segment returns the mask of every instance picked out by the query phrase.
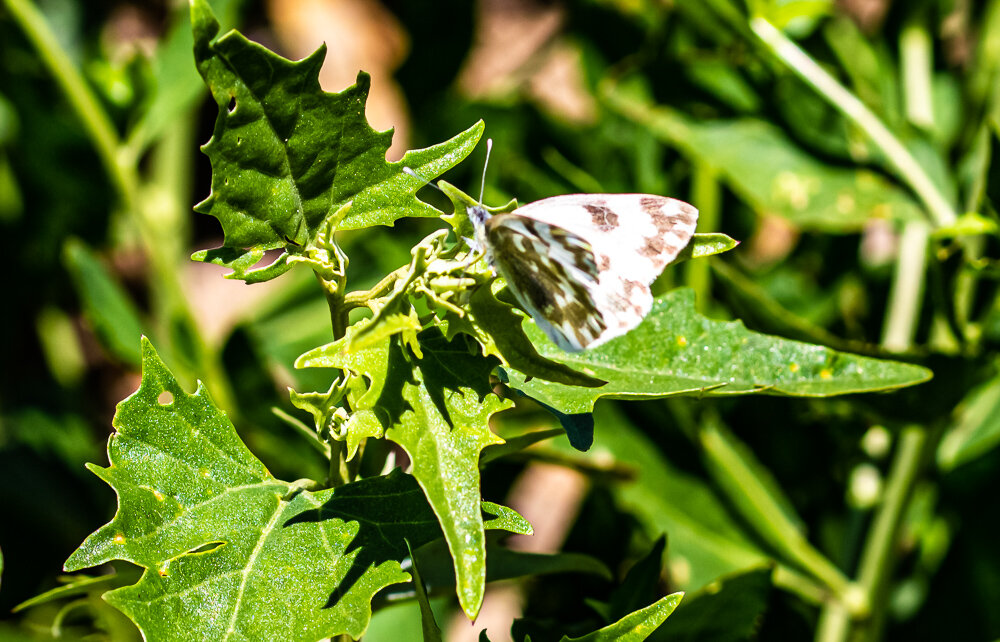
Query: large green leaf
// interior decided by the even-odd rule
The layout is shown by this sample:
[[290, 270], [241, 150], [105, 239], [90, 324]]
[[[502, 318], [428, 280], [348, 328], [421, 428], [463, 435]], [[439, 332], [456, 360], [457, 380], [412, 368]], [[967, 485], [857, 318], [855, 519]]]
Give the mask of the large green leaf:
[[[441, 535], [437, 521], [412, 478], [398, 473], [319, 492], [306, 491], [307, 483], [290, 483], [275, 479], [242, 443], [224, 413], [212, 403], [202, 385], [193, 395], [184, 392], [148, 342], [143, 340], [143, 380], [138, 390], [119, 405], [108, 449], [111, 466], [89, 468], [116, 490], [120, 508], [112, 521], [91, 535], [65, 563], [70, 571], [120, 558], [147, 569], [137, 584], [110, 592], [106, 599], [133, 619], [149, 639], [260, 639], [311, 640], [346, 633], [358, 638], [368, 625], [371, 598], [383, 587], [408, 580], [399, 563], [407, 555], [403, 537], [418, 546]], [[482, 519], [478, 503], [469, 510]]]
[[393, 131], [376, 132], [363, 116], [371, 79], [361, 72], [355, 85], [337, 94], [323, 92], [317, 77], [325, 55], [325, 47], [297, 63], [284, 59], [233, 30], [218, 37], [219, 26], [204, 0], [195, 0], [192, 5], [192, 24], [195, 36], [195, 58], [200, 72], [220, 109], [212, 139], [203, 147], [213, 166], [212, 194], [195, 208], [219, 219], [225, 233], [224, 247], [194, 255], [197, 260], [214, 262], [234, 269], [233, 277], [255, 282], [272, 278], [288, 269], [287, 254], [267, 267], [251, 270], [266, 250], [281, 248], [293, 253], [311, 245], [320, 229], [339, 211], [338, 229], [355, 229], [378, 225], [391, 225], [401, 217], [436, 217], [442, 213], [417, 199], [415, 193], [424, 183], [402, 171], [407, 165], [428, 181], [463, 160], [476, 144], [484, 128], [481, 121], [446, 143], [407, 153], [398, 163], [385, 161]]
[[781, 216], [805, 228], [833, 232], [857, 231], [871, 218], [910, 220], [920, 218], [919, 208], [906, 192], [872, 171], [831, 166], [802, 149], [778, 127], [766, 121], [750, 118], [731, 120], [697, 121], [667, 107], [654, 105], [640, 92], [616, 84], [605, 92], [605, 100], [612, 109], [640, 125], [665, 142], [680, 149], [684, 154], [701, 165], [715, 169], [736, 193], [759, 213]]
[[485, 535], [480, 506], [479, 456], [483, 448], [503, 441], [489, 430], [489, 416], [512, 405], [492, 394], [489, 378], [497, 360], [480, 356], [477, 348], [461, 336], [450, 342], [435, 328], [420, 335], [421, 358], [407, 362], [407, 355], [399, 347], [392, 352], [379, 405], [390, 414], [390, 427], [385, 436], [404, 448], [412, 460], [412, 473], [423, 489], [440, 523], [454, 561], [460, 606], [471, 619], [478, 613], [484, 594], [485, 562]]
[[535, 379], [526, 382], [524, 376], [511, 372], [511, 386], [567, 414], [589, 412], [598, 398], [647, 399], [681, 394], [722, 395], [758, 393], [795, 396], [821, 396], [890, 390], [926, 381], [933, 374], [921, 366], [842, 353], [827, 348], [748, 331], [740, 321], [720, 322], [703, 317], [695, 311], [693, 290], [680, 288], [656, 299], [650, 313], [636, 329], [595, 349], [573, 354], [562, 352], [533, 323], [526, 328], [540, 355], [609, 382], [600, 388], [571, 387]]

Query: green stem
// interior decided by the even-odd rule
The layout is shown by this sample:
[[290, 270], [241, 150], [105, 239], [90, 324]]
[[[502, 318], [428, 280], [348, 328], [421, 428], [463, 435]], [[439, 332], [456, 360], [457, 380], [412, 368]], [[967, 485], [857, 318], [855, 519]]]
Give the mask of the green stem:
[[135, 191], [135, 180], [122, 171], [118, 156], [120, 141], [111, 121], [73, 62], [60, 44], [43, 15], [30, 0], [3, 0], [9, 10], [37, 51], [40, 57], [64, 93], [80, 119], [85, 130], [92, 141], [100, 159], [116, 188], [124, 200], [131, 201]]
[[786, 512], [787, 502], [776, 496], [772, 486], [758, 474], [760, 464], [752, 460], [751, 452], [721, 425], [703, 418], [697, 437], [707, 461], [708, 468], [721, 490], [733, 499], [733, 504], [755, 528], [758, 535], [786, 559], [805, 571], [828, 589], [849, 612], [858, 615], [867, 613], [868, 605], [863, 595], [840, 570], [812, 545]]
[[[920, 426], [910, 426], [903, 430], [889, 474], [883, 499], [877, 511], [860, 560], [858, 582], [874, 602], [882, 602], [886, 593], [894, 560], [893, 550], [898, 538], [901, 523], [920, 469], [927, 437], [926, 431]], [[885, 612], [884, 608], [873, 610], [873, 619], [866, 623], [867, 637], [872, 640], [878, 639], [878, 633], [881, 628]]]
[[917, 324], [924, 286], [926, 270], [926, 256], [930, 232], [928, 224], [919, 221], [911, 221], [905, 225], [899, 241], [899, 249], [892, 282], [881, 343], [884, 348], [893, 352], [905, 352], [912, 346]]
[[[692, 191], [692, 199], [699, 209], [699, 232], [716, 232], [718, 225], [720, 212], [721, 190], [716, 169], [705, 162], [697, 162], [694, 167]], [[709, 307], [711, 286], [711, 276], [709, 263], [705, 260], [689, 262], [686, 269], [687, 281], [696, 293], [696, 301], [700, 312], [706, 313]]]
[[765, 46], [781, 61], [847, 118], [861, 128], [880, 149], [896, 172], [899, 178], [908, 185], [924, 204], [929, 219], [938, 227], [953, 224], [957, 218], [955, 210], [914, 157], [902, 143], [870, 109], [819, 65], [806, 53], [763, 17], [757, 16], [750, 20], [751, 28]]
[[[177, 255], [172, 245], [162, 242], [163, 237], [172, 238], [178, 233], [173, 225], [162, 231], [156, 224], [157, 199], [140, 198], [140, 179], [133, 159], [124, 151], [111, 121], [73, 62], [60, 44], [43, 15], [30, 0], [2, 0], [33, 45], [82, 123], [119, 197], [123, 209], [136, 226], [155, 275], [151, 284], [160, 301], [162, 330], [167, 341], [181, 334], [193, 339], [197, 374], [204, 378], [217, 403], [235, 416], [237, 411], [228, 381], [219, 363], [207, 353], [178, 278]], [[175, 207], [187, 202], [187, 195], [178, 200], [173, 193]], [[177, 326], [183, 326], [187, 332], [176, 333]], [[175, 353], [179, 347], [172, 342], [171, 347]], [[183, 188], [183, 182], [174, 186]]]

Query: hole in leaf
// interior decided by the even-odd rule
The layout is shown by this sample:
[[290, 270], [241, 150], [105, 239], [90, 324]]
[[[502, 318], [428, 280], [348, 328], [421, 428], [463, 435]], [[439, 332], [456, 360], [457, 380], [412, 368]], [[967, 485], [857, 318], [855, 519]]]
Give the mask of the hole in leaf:
[[228, 109], [229, 113], [233, 113], [235, 111], [237, 104], [235, 96], [232, 96], [228, 106]]
[[160, 405], [166, 406], [171, 404], [174, 400], [173, 394], [169, 391], [162, 391], [158, 397], [157, 400]]
[[187, 554], [191, 555], [202, 554], [210, 552], [226, 544], [225, 542], [219, 541], [215, 541], [213, 542], [209, 542], [188, 551]]

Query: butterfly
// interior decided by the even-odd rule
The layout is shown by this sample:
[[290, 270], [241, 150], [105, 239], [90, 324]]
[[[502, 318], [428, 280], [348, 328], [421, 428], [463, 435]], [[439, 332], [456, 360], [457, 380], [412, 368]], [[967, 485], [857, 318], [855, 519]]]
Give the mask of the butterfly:
[[[653, 299], [649, 285], [691, 240], [696, 227], [698, 212], [694, 206], [676, 199], [648, 194], [573, 194], [542, 199], [506, 213], [491, 214], [481, 203], [466, 208], [476, 238], [470, 241], [474, 257], [483, 256], [546, 335], [564, 351], [575, 352], [596, 347], [635, 328], [651, 309]], [[487, 163], [493, 142], [487, 141]], [[404, 168], [405, 172], [420, 179], [411, 168]]]
[[549, 338], [562, 349], [571, 353], [596, 347], [635, 328], [650, 310], [653, 300], [649, 285], [689, 242], [695, 231], [698, 212], [694, 206], [673, 198], [644, 194], [573, 194], [542, 199], [505, 214], [491, 214], [482, 206], [469, 207], [468, 214], [475, 230], [476, 242], [493, 268], [503, 277], [514, 296]]

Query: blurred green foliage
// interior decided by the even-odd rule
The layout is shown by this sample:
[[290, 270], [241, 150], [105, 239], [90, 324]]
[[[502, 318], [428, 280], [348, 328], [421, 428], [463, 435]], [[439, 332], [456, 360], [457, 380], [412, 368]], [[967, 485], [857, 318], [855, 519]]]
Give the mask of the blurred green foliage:
[[[994, 538], [1000, 519], [991, 502], [1000, 477], [997, 353], [1000, 337], [996, 224], [997, 173], [992, 162], [1000, 131], [1000, 1], [871, 2], [876, 14], [850, 13], [845, 2], [577, 0], [547, 7], [560, 15], [558, 28], [496, 84], [478, 91], [458, 77], [478, 41], [477, 21], [489, 5], [451, 1], [384, 3], [409, 37], [409, 54], [394, 76], [409, 110], [413, 149], [448, 140], [482, 118], [496, 146], [486, 186], [486, 202], [527, 201], [571, 191], [643, 192], [676, 195], [701, 208], [700, 232], [721, 232], [746, 241], [735, 253], [687, 263], [657, 283], [660, 294], [681, 282], [696, 289], [698, 310], [717, 320], [741, 319], [751, 329], [867, 355], [909, 360], [934, 370], [932, 382], [886, 395], [809, 399], [755, 397], [703, 400], [684, 398], [596, 405], [594, 449], [582, 455], [559, 438], [482, 466], [483, 497], [503, 504], [518, 476], [538, 462], [555, 462], [582, 475], [587, 487], [562, 547], [562, 554], [585, 554], [612, 570], [613, 580], [562, 559], [557, 561], [582, 572], [541, 575], [524, 584], [523, 618], [514, 628], [538, 641], [594, 631], [678, 589], [689, 593], [657, 635], [665, 639], [991, 639], [1000, 636], [1000, 558]], [[295, 413], [286, 389], [326, 390], [332, 378], [322, 369], [293, 370], [298, 355], [332, 339], [323, 294], [305, 271], [292, 271], [214, 334], [196, 304], [188, 257], [193, 249], [220, 244], [218, 222], [191, 212], [209, 191], [209, 168], [196, 146], [210, 136], [214, 110], [196, 73], [187, 7], [164, 3], [5, 0], [0, 6], [0, 222], [4, 255], [14, 266], [4, 284], [0, 442], [1, 634], [18, 640], [91, 635], [114, 640], [139, 639], [136, 629], [97, 595], [137, 580], [126, 563], [111, 577], [62, 579], [62, 564], [86, 536], [115, 513], [114, 496], [83, 465], [102, 461], [115, 405], [138, 386], [139, 333], [153, 337], [161, 356], [188, 391], [201, 378], [253, 453], [280, 479], [324, 478], [328, 462], [270, 409]], [[407, 220], [340, 238], [352, 258], [350, 281], [364, 288], [410, 260], [410, 247], [439, 224], [432, 220]], [[409, 639], [420, 623], [414, 602], [377, 610], [367, 640]], [[213, 1], [223, 26], [253, 25], [255, 34], [271, 35], [266, 4]], [[558, 423], [540, 407], [523, 401], [494, 426], [505, 439]], [[148, 55], [112, 28], [137, 14], [156, 50]], [[446, 175], [456, 186], [478, 186], [482, 150]], [[665, 532], [664, 568], [641, 582], [637, 572]], [[571, 60], [570, 82], [540, 73], [559, 54]], [[456, 610], [453, 596], [430, 601], [442, 629]], [[54, 44], [32, 37], [31, 15], [49, 25]], [[543, 90], [549, 85], [585, 107], [575, 112]], [[801, 533], [800, 548], [784, 549], [783, 528]], [[875, 472], [873, 484], [852, 483], [860, 467]], [[830, 605], [837, 588], [854, 614]], [[59, 68], [81, 79], [88, 101]], [[12, 607], [55, 588], [14, 614]], [[420, 196], [443, 208], [439, 194]]]

